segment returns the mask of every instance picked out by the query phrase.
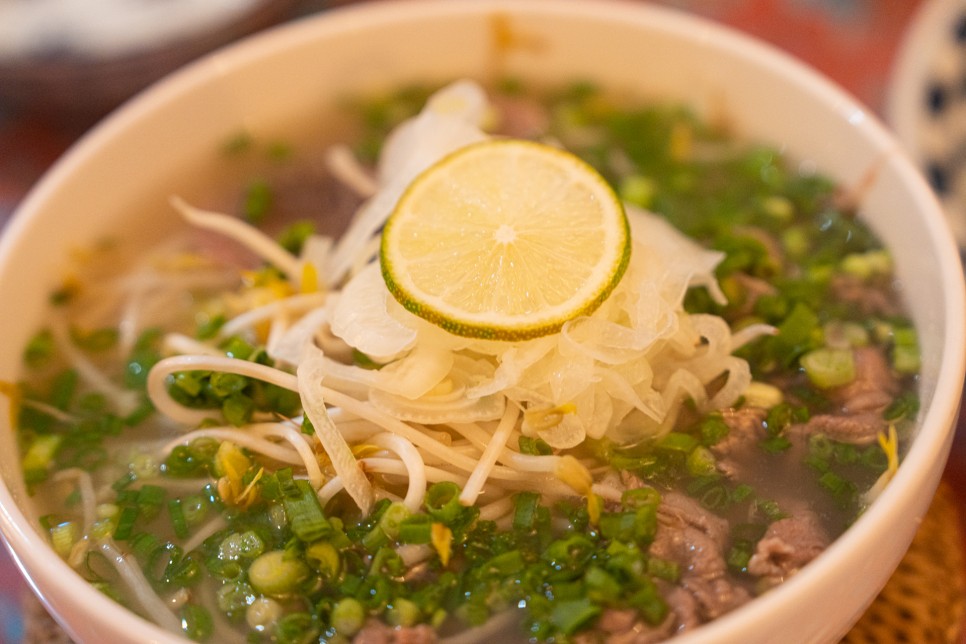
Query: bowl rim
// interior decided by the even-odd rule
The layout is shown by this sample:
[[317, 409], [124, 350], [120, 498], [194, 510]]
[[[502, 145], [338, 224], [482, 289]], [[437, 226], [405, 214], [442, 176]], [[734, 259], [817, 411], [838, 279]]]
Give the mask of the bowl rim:
[[[723, 25], [674, 9], [622, 0], [484, 0], [456, 3], [441, 0], [387, 0], [343, 6], [264, 31], [202, 57], [135, 96], [88, 132], [43, 176], [17, 209], [0, 238], [0, 266], [51, 194], [79, 167], [95, 156], [103, 145], [158, 109], [163, 109], [203, 84], [206, 78], [239, 69], [272, 52], [300, 47], [302, 43], [341, 32], [394, 21], [410, 22], [441, 15], [475, 14], [486, 11], [566, 14], [570, 16], [642, 23], [689, 40], [712, 43], [758, 65], [792, 77], [826, 103], [837, 107], [843, 115], [861, 115], [857, 122], [879, 150], [893, 150], [896, 146], [891, 134], [851, 96], [802, 62], [775, 47]], [[958, 350], [947, 354], [937, 379], [934, 401], [920, 424], [927, 432], [916, 440], [893, 482], [854, 527], [838, 538], [815, 565], [808, 566], [774, 592], [759, 597], [748, 605], [764, 611], [795, 596], [793, 589], [818, 584], [825, 568], [843, 563], [850, 551], [887, 525], [890, 501], [924, 480], [926, 463], [935, 463], [949, 447], [953, 435], [949, 428], [956, 418], [966, 360], [966, 299], [957, 251], [934, 196], [920, 175], [904, 157], [891, 158], [920, 203], [935, 204], [934, 213], [925, 218], [929, 236], [935, 243], [948, 293], [945, 324], [950, 345]], [[172, 644], [188, 641], [147, 621], [99, 593], [91, 594], [89, 585], [57, 556], [35, 556], [34, 552], [54, 553], [16, 506], [6, 485], [0, 485], [0, 532], [15, 561], [37, 595], [40, 590], [31, 575], [58, 580], [71, 593], [82, 598], [96, 622], [112, 622], [115, 631], [136, 632], [144, 639]], [[737, 625], [750, 622], [755, 616], [744, 606], [679, 638], [678, 642], [715, 641]]]

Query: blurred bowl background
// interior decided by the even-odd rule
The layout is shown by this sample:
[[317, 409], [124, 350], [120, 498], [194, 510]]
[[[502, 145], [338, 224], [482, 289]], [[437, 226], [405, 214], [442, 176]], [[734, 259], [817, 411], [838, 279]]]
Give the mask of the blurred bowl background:
[[950, 224], [961, 246], [966, 247], [966, 0], [928, 0], [919, 6], [900, 45], [887, 97], [886, 110], [888, 121], [943, 203]]
[[10, 107], [62, 116], [68, 114], [98, 117], [159, 78], [203, 54], [288, 18], [300, 4], [299, 0], [0, 0], [0, 102]]

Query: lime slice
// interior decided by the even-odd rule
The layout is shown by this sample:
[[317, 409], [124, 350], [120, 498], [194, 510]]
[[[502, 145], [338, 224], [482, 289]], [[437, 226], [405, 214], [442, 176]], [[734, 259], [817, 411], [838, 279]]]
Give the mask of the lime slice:
[[409, 311], [457, 335], [498, 340], [522, 340], [557, 332], [566, 321], [595, 310], [617, 285], [629, 262], [631, 241], [628, 223], [620, 200], [603, 177], [576, 156], [553, 147], [525, 140], [495, 139], [469, 145], [438, 161], [414, 180], [398, 202], [383, 231], [380, 260], [383, 277], [391, 294]]

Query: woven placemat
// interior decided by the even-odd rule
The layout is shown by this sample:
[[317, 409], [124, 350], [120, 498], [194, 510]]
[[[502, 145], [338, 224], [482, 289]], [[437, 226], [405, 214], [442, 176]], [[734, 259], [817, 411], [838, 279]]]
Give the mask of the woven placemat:
[[[966, 609], [966, 578], [963, 553], [966, 536], [963, 532], [959, 504], [955, 491], [948, 484], [942, 484], [908, 551], [887, 584], [861, 619], [843, 640], [841, 644], [883, 644], [897, 642], [921, 644], [954, 644], [960, 641]], [[71, 640], [47, 614], [38, 600], [29, 591], [24, 599], [24, 644], [71, 644]]]
[[959, 500], [953, 488], [944, 483], [940, 487], [909, 549], [891, 578], [863, 617], [843, 640], [844, 644], [878, 644], [890, 642], [929, 643], [955, 643], [961, 641], [963, 621], [966, 614], [966, 575], [964, 571], [964, 538]]

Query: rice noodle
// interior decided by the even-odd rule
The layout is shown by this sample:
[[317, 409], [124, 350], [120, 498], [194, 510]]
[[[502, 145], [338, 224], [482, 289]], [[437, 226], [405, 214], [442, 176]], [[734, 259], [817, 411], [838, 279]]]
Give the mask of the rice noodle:
[[89, 360], [76, 348], [64, 321], [60, 318], [55, 318], [51, 323], [50, 329], [58, 349], [83, 380], [91, 387], [106, 396], [113, 404], [118, 413], [123, 416], [129, 414], [135, 410], [139, 404], [137, 392], [123, 389], [115, 383]]
[[166, 384], [167, 378], [178, 372], [197, 371], [217, 371], [245, 376], [273, 384], [292, 391], [299, 392], [298, 377], [284, 371], [249, 361], [221, 356], [199, 355], [183, 355], [164, 358], [154, 365], [148, 375], [147, 392], [151, 401], [160, 412], [185, 425], [195, 426], [212, 417], [212, 410], [194, 410], [183, 407], [170, 397]]
[[162, 348], [166, 353], [191, 354], [197, 354], [211, 356], [224, 357], [224, 351], [203, 342], [179, 333], [169, 333], [164, 337]]
[[[291, 427], [281, 423], [260, 423], [247, 426], [243, 429], [226, 427], [204, 428], [187, 433], [161, 447], [161, 453], [169, 453], [176, 445], [189, 443], [197, 438], [212, 438], [230, 441], [280, 462], [303, 466], [307, 472], [310, 481], [316, 489], [323, 484], [324, 479], [315, 454], [300, 433]], [[268, 437], [282, 438], [294, 448], [288, 449], [266, 439]]]
[[[374, 456], [359, 458], [360, 463], [367, 472], [398, 476], [404, 478], [408, 476], [409, 469], [403, 461], [393, 458]], [[424, 465], [425, 480], [432, 483], [444, 481], [454, 482], [461, 486], [465, 484], [467, 477], [438, 467]]]
[[96, 508], [97, 502], [91, 474], [78, 468], [69, 468], [56, 472], [52, 478], [55, 481], [73, 481], [80, 496], [83, 518], [83, 525], [82, 534], [86, 537], [90, 532], [96, 517]]
[[462, 504], [469, 506], [474, 504], [484, 485], [496, 463], [500, 452], [504, 447], [508, 438], [514, 427], [520, 411], [513, 405], [509, 405], [492, 436], [471, 475], [461, 493], [459, 499]]
[[302, 268], [301, 262], [264, 233], [236, 218], [219, 213], [207, 211], [194, 207], [177, 197], [173, 197], [171, 201], [174, 208], [179, 211], [186, 221], [198, 227], [218, 232], [237, 241], [276, 267], [294, 284], [301, 284]]
[[198, 548], [211, 536], [227, 527], [227, 522], [223, 517], [219, 515], [198, 529], [185, 543], [183, 548], [184, 552], [190, 552]]
[[406, 467], [408, 482], [408, 488], [404, 503], [413, 512], [417, 511], [421, 505], [426, 492], [426, 475], [425, 466], [418, 452], [410, 441], [391, 433], [385, 432], [371, 437], [367, 442], [373, 445], [385, 448], [397, 454]]
[[325, 302], [326, 294], [319, 292], [298, 294], [269, 303], [249, 310], [225, 322], [219, 329], [216, 335], [216, 339], [223, 339], [240, 333], [251, 328], [261, 322], [283, 315], [295, 315], [320, 306]]
[[327, 168], [335, 177], [361, 197], [370, 197], [377, 191], [378, 185], [375, 179], [365, 170], [352, 153], [350, 148], [343, 144], [337, 144], [330, 147], [326, 152], [325, 159]]
[[122, 581], [140, 606], [154, 622], [171, 632], [181, 633], [181, 621], [169, 608], [166, 602], [157, 595], [144, 575], [133, 554], [124, 555], [111, 540], [103, 540], [97, 544], [99, 549], [105, 554], [106, 558], [117, 571]]

